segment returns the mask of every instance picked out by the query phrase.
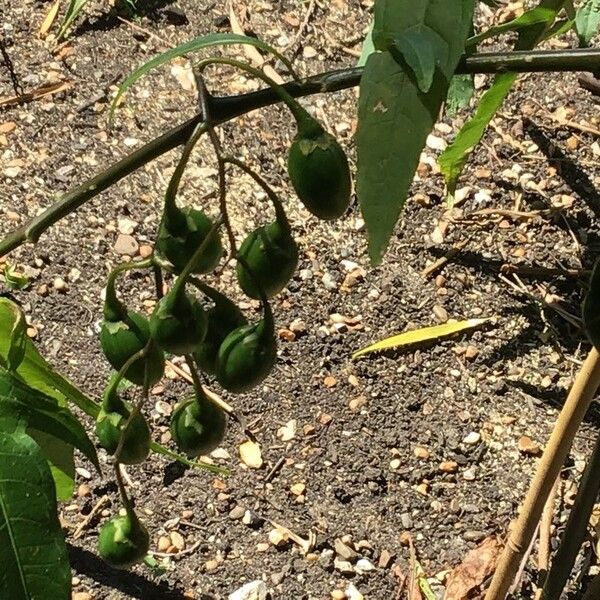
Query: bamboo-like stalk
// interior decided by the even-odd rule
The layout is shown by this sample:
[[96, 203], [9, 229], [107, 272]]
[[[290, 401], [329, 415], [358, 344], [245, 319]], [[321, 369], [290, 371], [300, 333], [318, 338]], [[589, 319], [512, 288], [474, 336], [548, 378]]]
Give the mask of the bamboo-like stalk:
[[589, 521], [592, 511], [600, 490], [600, 436], [599, 434], [592, 454], [583, 473], [575, 501], [572, 508], [558, 549], [556, 553], [542, 591], [542, 600], [559, 600], [562, 591], [573, 568], [575, 561], [586, 536]]
[[[45, 231], [58, 221], [142, 166], [180, 145], [185, 144], [198, 124], [202, 121], [202, 113], [197, 115], [151, 141], [77, 187], [62, 195], [45, 211], [0, 240], [0, 256], [4, 256], [26, 242], [36, 242]], [[457, 69], [456, 73], [502, 73], [508, 71], [521, 72], [574, 71], [594, 72], [600, 68], [600, 49], [551, 50], [551, 51], [521, 51], [474, 54], [463, 59]], [[254, 92], [234, 96], [210, 97], [210, 111], [215, 126], [257, 109], [282, 102], [281, 97], [275, 89], [268, 88]], [[343, 90], [359, 85], [363, 70], [361, 66], [323, 73], [298, 81], [291, 81], [281, 87], [294, 98]]]
[[600, 352], [592, 347], [575, 380], [549, 439], [545, 450], [540, 460], [534, 477], [516, 523], [510, 534], [489, 588], [484, 600], [504, 600], [516, 573], [523, 555], [531, 541], [548, 497], [569, 452], [575, 435], [600, 384]]

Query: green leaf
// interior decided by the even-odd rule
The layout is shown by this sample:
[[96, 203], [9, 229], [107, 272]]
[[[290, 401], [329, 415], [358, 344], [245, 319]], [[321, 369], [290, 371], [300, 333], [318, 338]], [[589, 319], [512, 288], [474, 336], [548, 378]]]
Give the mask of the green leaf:
[[0, 299], [8, 310], [12, 311], [12, 326], [5, 331], [7, 346], [7, 351], [5, 356], [0, 355], [0, 365], [11, 371], [16, 371], [24, 359], [27, 341], [26, 320], [24, 314], [20, 309], [17, 304], [3, 299]]
[[[513, 73], [504, 73], [496, 76], [493, 84], [483, 97], [474, 117], [466, 123], [457, 135], [454, 141], [442, 154], [439, 159], [440, 168], [445, 178], [449, 194], [453, 195], [456, 188], [457, 181], [473, 149], [478, 145], [486, 130], [489, 123], [507, 96], [518, 75]], [[552, 21], [546, 20], [542, 22], [530, 25], [522, 29], [515, 45], [515, 50], [528, 50], [534, 48], [546, 35]], [[538, 8], [552, 11], [555, 19], [566, 0], [541, 0]]]
[[87, 4], [88, 0], [71, 0], [71, 1], [67, 10], [64, 18], [57, 34], [57, 40], [63, 38], [72, 24], [84, 7]]
[[439, 166], [446, 179], [450, 194], [453, 195], [457, 181], [472, 151], [477, 145], [481, 139], [491, 119], [503, 103], [518, 76], [514, 73], [503, 73], [495, 78], [493, 85], [485, 92], [479, 103], [475, 114], [463, 127], [453, 142], [439, 157]]
[[[449, 84], [464, 49], [465, 41], [470, 29], [474, 4], [473, 0], [449, 3], [445, 0], [431, 0], [417, 3], [406, 0], [380, 1], [376, 4], [374, 32], [374, 45], [380, 49], [393, 46], [394, 40], [411, 30], [422, 32], [427, 28], [445, 41], [445, 50], [434, 50], [436, 69], [430, 88], [424, 93], [409, 72], [387, 51], [369, 55], [360, 84], [359, 123], [357, 134], [358, 165], [357, 190], [362, 213], [365, 220], [369, 237], [369, 253], [373, 264], [379, 263], [390, 238], [403, 206], [427, 137], [437, 120], [441, 106], [447, 95]], [[426, 81], [426, 69], [422, 75]]]
[[[56, 399], [60, 405], [66, 405], [68, 401], [73, 403], [90, 416], [95, 417], [99, 411], [99, 405], [87, 396], [60, 374], [40, 355], [32, 341], [28, 337], [25, 341], [25, 353], [22, 361], [16, 371], [27, 384], [33, 388]], [[22, 315], [22, 311], [18, 305], [6, 298], [0, 298], [0, 362], [8, 363], [8, 354], [10, 350], [10, 337], [15, 325], [18, 315]]]
[[0, 429], [4, 430], [17, 424], [38, 430], [53, 436], [77, 448], [100, 470], [96, 451], [80, 422], [73, 415], [68, 408], [59, 405], [56, 399], [46, 395], [30, 387], [16, 375], [0, 367]]
[[75, 475], [74, 448], [72, 445], [62, 441], [55, 437], [38, 430], [28, 428], [27, 433], [35, 440], [49, 464], [54, 481], [56, 490], [56, 497], [58, 501], [64, 501], [68, 500], [72, 497], [75, 486]]
[[556, 12], [553, 9], [545, 7], [538, 7], [525, 12], [520, 16], [510, 21], [492, 27], [487, 30], [472, 37], [467, 40], [467, 47], [473, 47], [485, 40], [507, 32], [517, 31], [535, 24], [549, 24], [553, 22], [556, 16]]
[[600, 0], [589, 0], [577, 11], [575, 22], [580, 44], [585, 47], [589, 45], [593, 37], [598, 34], [600, 27]]
[[475, 92], [474, 81], [473, 75], [466, 74], [462, 75], [455, 75], [452, 79], [447, 95], [445, 111], [448, 116], [456, 114], [459, 110], [468, 106]]
[[26, 288], [29, 284], [29, 278], [21, 272], [17, 270], [15, 266], [7, 262], [4, 267], [4, 271], [3, 273], [6, 285], [11, 289], [16, 290], [20, 290]]
[[196, 38], [155, 57], [138, 68], [125, 79], [121, 85], [114, 99], [111, 107], [110, 114], [112, 116], [119, 100], [128, 88], [150, 71], [169, 62], [175, 58], [203, 49], [216, 46], [238, 44], [245, 44], [254, 46], [277, 57], [293, 74], [294, 70], [289, 60], [287, 59], [271, 46], [263, 41], [248, 36], [229, 33], [215, 33]]
[[64, 538], [58, 518], [54, 486], [49, 468], [37, 444], [23, 432], [9, 433], [0, 431], [0, 598], [8, 600], [69, 600], [71, 596], [71, 572]]
[[400, 54], [415, 75], [419, 88], [423, 92], [428, 92], [432, 84], [435, 70], [438, 63], [445, 62], [448, 47], [444, 40], [432, 29], [424, 26], [406, 31], [396, 36], [390, 50], [393, 56], [398, 60], [396, 52]]
[[362, 46], [361, 54], [358, 61], [357, 66], [364, 66], [368, 58], [375, 50], [373, 42], [372, 34], [373, 30], [373, 22], [369, 25], [369, 29]]

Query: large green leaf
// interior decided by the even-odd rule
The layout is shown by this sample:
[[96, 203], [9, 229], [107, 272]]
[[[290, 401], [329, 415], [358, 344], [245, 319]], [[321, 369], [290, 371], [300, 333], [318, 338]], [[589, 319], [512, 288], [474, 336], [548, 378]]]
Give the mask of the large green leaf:
[[254, 46], [273, 55], [286, 65], [289, 71], [294, 73], [293, 64], [271, 46], [262, 40], [243, 35], [228, 33], [215, 33], [196, 38], [169, 50], [153, 58], [138, 68], [123, 81], [115, 97], [111, 107], [112, 114], [120, 98], [130, 86], [150, 71], [169, 62], [174, 59], [206, 48], [236, 44], [244, 44]]
[[30, 428], [26, 431], [36, 442], [40, 448], [49, 465], [55, 484], [57, 500], [62, 501], [69, 500], [72, 496], [75, 486], [75, 474], [74, 451], [74, 446], [65, 442], [55, 437], [41, 431]]
[[579, 39], [582, 46], [588, 46], [594, 36], [598, 34], [600, 27], [600, 0], [587, 0], [587, 2], [581, 7], [577, 13], [575, 21]]
[[0, 432], [0, 597], [4, 600], [69, 600], [71, 596], [71, 574], [65, 542], [58, 518], [53, 480], [47, 464], [38, 446], [28, 435], [20, 431], [13, 433]]
[[[360, 86], [359, 123], [356, 139], [358, 154], [357, 192], [369, 235], [369, 254], [374, 265], [379, 262], [388, 243], [403, 206], [427, 137], [434, 125], [458, 62], [464, 51], [465, 41], [471, 28], [474, 0], [451, 1], [443, 0], [430, 0], [418, 3], [408, 0], [380, 1], [376, 5], [373, 35], [375, 47], [384, 51], [369, 55]], [[425, 44], [429, 46], [427, 54], [421, 51]], [[434, 67], [433, 77], [430, 82], [432, 63]]]
[[[454, 194], [458, 178], [471, 153], [481, 140], [489, 123], [510, 91], [518, 75], [511, 73], [504, 73], [497, 76], [489, 90], [484, 95], [474, 117], [463, 126], [453, 142], [442, 154], [439, 160], [440, 168], [446, 180], [446, 184], [450, 195]], [[544, 38], [557, 15], [566, 0], [542, 0], [535, 10], [543, 10], [544, 18], [540, 23], [535, 18], [533, 23], [521, 29], [514, 50], [528, 50], [533, 48]]]
[[60, 406], [56, 399], [46, 395], [30, 387], [15, 374], [0, 367], [0, 429], [6, 430], [17, 425], [41, 431], [77, 448], [100, 470], [96, 451], [79, 420], [75, 418], [67, 407]]
[[[86, 413], [94, 417], [98, 414], [99, 408], [97, 404], [83, 393], [55, 370], [39, 353], [31, 340], [27, 338], [24, 342], [24, 354], [16, 371], [29, 386], [54, 398], [62, 405], [66, 405], [68, 401], [73, 403]], [[12, 333], [19, 318], [24, 318], [18, 305], [5, 298], [0, 298], [0, 363], [6, 364], [11, 347]]]

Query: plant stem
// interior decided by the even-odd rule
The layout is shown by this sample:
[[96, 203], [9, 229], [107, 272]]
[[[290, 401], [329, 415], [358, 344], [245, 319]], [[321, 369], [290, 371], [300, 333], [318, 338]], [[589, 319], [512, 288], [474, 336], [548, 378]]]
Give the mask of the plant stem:
[[253, 179], [263, 190], [266, 193], [274, 207], [276, 215], [276, 220], [285, 227], [287, 231], [291, 231], [289, 222], [282, 204], [280, 200], [273, 190], [261, 176], [248, 165], [242, 161], [232, 156], [228, 155], [223, 157], [224, 162], [232, 164], [238, 167]]
[[548, 496], [558, 476], [571, 447], [575, 435], [600, 384], [600, 352], [593, 346], [575, 380], [549, 439], [522, 507], [517, 521], [510, 534], [491, 583], [484, 600], [504, 600], [516, 573], [523, 555], [529, 545], [534, 534]]
[[556, 553], [542, 591], [541, 600], [558, 600], [572, 571], [575, 561], [587, 534], [587, 528], [600, 488], [600, 434], [596, 442], [592, 455], [581, 478], [576, 498], [569, 515], [559, 547]]
[[[0, 256], [4, 256], [27, 241], [35, 243], [44, 232], [55, 223], [132, 172], [163, 154], [187, 142], [196, 126], [203, 120], [200, 114], [179, 125], [127, 156], [92, 178], [58, 198], [48, 209], [8, 235], [0, 243]], [[600, 68], [600, 49], [579, 49], [575, 50], [505, 52], [499, 53], [473, 54], [461, 61], [456, 73], [500, 73], [509, 70], [521, 72], [569, 71], [585, 71], [594, 72]], [[211, 112], [215, 125], [225, 122], [254, 110], [281, 102], [281, 97], [274, 89], [269, 88], [236, 96], [214, 97], [210, 98]], [[358, 67], [317, 74], [299, 82], [293, 81], [280, 87], [295, 98], [324, 93], [330, 93], [354, 87], [359, 84], [363, 69]]]

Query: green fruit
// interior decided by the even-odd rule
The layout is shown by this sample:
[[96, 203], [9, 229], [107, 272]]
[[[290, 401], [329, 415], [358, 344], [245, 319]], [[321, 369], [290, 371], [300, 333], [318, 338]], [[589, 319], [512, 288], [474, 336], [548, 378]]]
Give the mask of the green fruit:
[[207, 320], [207, 328], [205, 338], [194, 350], [194, 358], [199, 368], [207, 374], [214, 374], [217, 356], [220, 346], [227, 336], [235, 329], [247, 324], [247, 320], [236, 304], [223, 294], [205, 284], [198, 282], [199, 287], [215, 304], [206, 312]]
[[[101, 327], [100, 336], [100, 341], [103, 352], [108, 361], [115, 370], [119, 371], [132, 356], [143, 349], [147, 344], [150, 338], [150, 331], [148, 321], [141, 315], [133, 311], [127, 311], [123, 319], [116, 321], [104, 320]], [[135, 361], [126, 371], [124, 377], [136, 385], [144, 385], [146, 365], [148, 370], [148, 382], [150, 386], [156, 384], [162, 377], [165, 365], [163, 352], [154, 345], [146, 356]]]
[[589, 284], [589, 289], [584, 301], [583, 308], [583, 317], [584, 327], [588, 337], [591, 342], [595, 347], [600, 349], [600, 258], [596, 263], [592, 272]]
[[135, 515], [128, 513], [128, 514], [110, 519], [102, 528], [99, 535], [98, 548], [100, 556], [109, 564], [116, 567], [125, 568], [142, 561], [148, 552], [150, 543], [148, 531]]
[[166, 296], [161, 299], [150, 319], [150, 331], [153, 339], [163, 351], [178, 355], [191, 354], [204, 338], [206, 333], [206, 314], [198, 302], [192, 297], [183, 291], [179, 292], [179, 289], [173, 288]]
[[268, 298], [276, 295], [286, 286], [295, 271], [298, 261], [298, 249], [287, 225], [276, 221], [265, 226], [259, 227], [248, 235], [240, 247], [238, 254], [240, 260], [237, 265], [236, 272], [240, 286], [247, 296], [257, 299], [261, 299], [261, 289]]
[[[165, 221], [161, 225], [156, 243], [157, 251], [172, 264], [176, 273], [181, 273], [195, 252], [206, 239], [214, 225], [212, 221], [203, 211], [188, 208], [181, 211], [177, 209], [176, 217]], [[206, 273], [215, 269], [223, 254], [223, 249], [220, 238], [217, 232], [212, 232], [212, 239], [208, 242], [202, 255], [192, 270], [193, 273]]]
[[[114, 455], [117, 450], [122, 430], [130, 414], [129, 408], [119, 399], [113, 399], [108, 407], [104, 402], [96, 420], [95, 431], [101, 445], [110, 455]], [[138, 464], [146, 460], [150, 452], [151, 434], [147, 421], [141, 413], [137, 411], [124, 434], [124, 440], [118, 460], [125, 464]]]
[[171, 419], [170, 428], [172, 437], [179, 450], [191, 457], [195, 457], [208, 454], [220, 444], [224, 436], [226, 425], [226, 416], [223, 410], [206, 397], [194, 397], [184, 401], [176, 407]]
[[259, 384], [268, 376], [275, 362], [277, 348], [270, 314], [268, 319], [266, 318], [257, 323], [240, 327], [229, 334], [223, 342], [218, 352], [215, 372], [217, 380], [223, 388], [231, 392], [238, 393], [247, 391]]
[[335, 138], [321, 129], [307, 135], [299, 132], [294, 139], [290, 148], [288, 156], [288, 173], [292, 184], [299, 198], [307, 209], [314, 215], [323, 220], [331, 220], [342, 216], [349, 206], [351, 195], [351, 178], [349, 166], [345, 153]]

